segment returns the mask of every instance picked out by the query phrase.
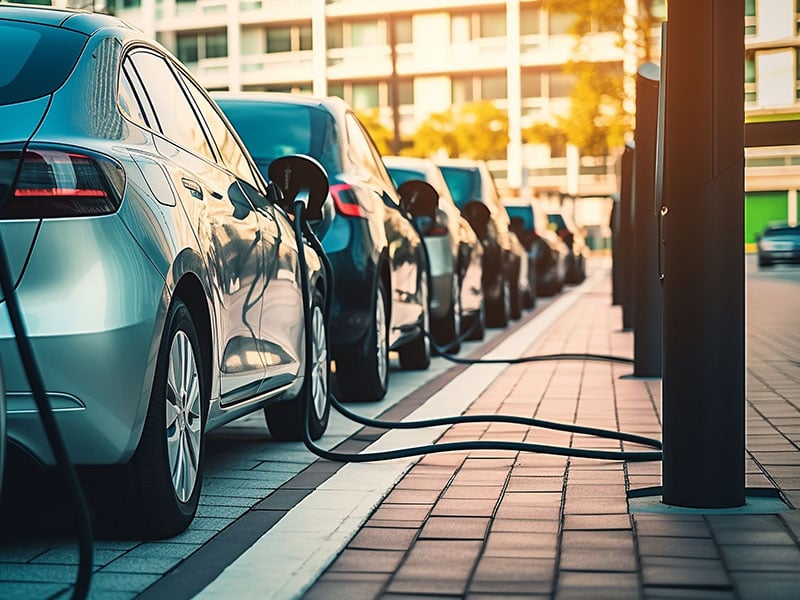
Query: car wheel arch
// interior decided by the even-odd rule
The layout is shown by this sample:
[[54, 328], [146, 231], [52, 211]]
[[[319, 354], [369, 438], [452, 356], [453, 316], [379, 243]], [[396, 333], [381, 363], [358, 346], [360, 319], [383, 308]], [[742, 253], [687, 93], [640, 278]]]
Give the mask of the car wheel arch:
[[[205, 291], [201, 282], [197, 275], [193, 273], [185, 273], [174, 288], [171, 303], [178, 299], [185, 304], [189, 311], [199, 339], [201, 353], [202, 375], [209, 390], [212, 384], [213, 362], [213, 338], [210, 313]], [[215, 397], [212, 391], [211, 398]]]

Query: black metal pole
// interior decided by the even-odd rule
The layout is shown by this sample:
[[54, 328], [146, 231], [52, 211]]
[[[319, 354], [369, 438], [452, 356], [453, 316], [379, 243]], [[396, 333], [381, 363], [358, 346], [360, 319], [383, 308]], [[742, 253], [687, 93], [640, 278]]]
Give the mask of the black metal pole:
[[685, 507], [714, 508], [741, 506], [745, 501], [744, 388], [744, 257], [743, 249], [744, 185], [743, 29], [744, 3], [725, 0], [671, 0], [664, 62], [663, 193], [662, 199], [664, 344], [663, 383], [663, 503]]
[[633, 232], [632, 227], [633, 187], [633, 169], [635, 149], [633, 143], [628, 143], [625, 148], [621, 160], [621, 184], [619, 208], [619, 238], [620, 246], [619, 251], [614, 257], [620, 261], [619, 266], [621, 270], [621, 290], [622, 326], [627, 331], [633, 328], [633, 321], [635, 298], [635, 294], [633, 278]]
[[660, 68], [652, 63], [647, 63], [639, 68], [636, 81], [636, 116], [634, 170], [633, 216], [633, 234], [635, 251], [633, 252], [635, 301], [634, 306], [634, 377], [660, 377], [662, 372], [662, 292], [659, 277], [658, 250], [658, 219], [655, 209], [655, 172]]

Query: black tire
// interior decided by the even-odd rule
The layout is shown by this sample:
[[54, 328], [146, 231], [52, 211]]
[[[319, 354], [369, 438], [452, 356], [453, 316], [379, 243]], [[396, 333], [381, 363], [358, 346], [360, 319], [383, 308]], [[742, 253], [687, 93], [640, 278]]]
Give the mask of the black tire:
[[508, 305], [507, 307], [509, 292], [508, 285], [501, 273], [500, 295], [496, 298], [484, 298], [485, 308], [485, 323], [486, 327], [501, 328], [508, 326]]
[[432, 336], [437, 345], [444, 349], [442, 350], [449, 354], [456, 354], [460, 351], [461, 343], [459, 337], [461, 330], [461, 322], [462, 320], [460, 298], [461, 289], [457, 277], [453, 277], [452, 298], [448, 313], [442, 318], [432, 320], [431, 327]]
[[521, 294], [519, 286], [519, 271], [516, 267], [511, 274], [509, 288], [509, 296], [508, 309], [509, 319], [514, 320], [521, 318]]
[[428, 289], [427, 281], [424, 276], [420, 283], [420, 287], [422, 299], [421, 300], [423, 311], [421, 327], [418, 335], [409, 342], [401, 346], [397, 349], [399, 357], [400, 367], [404, 370], [424, 370], [429, 367], [431, 359], [431, 351], [430, 340], [427, 334], [430, 334], [430, 315]]
[[312, 329], [312, 337], [314, 341], [314, 357], [311, 378], [306, 378], [300, 392], [296, 398], [271, 404], [264, 408], [265, 417], [272, 437], [282, 441], [298, 441], [303, 439], [306, 417], [308, 421], [310, 435], [313, 440], [318, 440], [324, 433], [328, 425], [330, 410], [329, 394], [330, 388], [330, 356], [328, 352], [328, 331], [324, 315], [324, 299], [318, 290], [314, 295], [311, 309]]
[[343, 401], [371, 402], [382, 399], [388, 388], [389, 365], [388, 358], [388, 324], [384, 285], [379, 281], [376, 285], [376, 291], [373, 306], [374, 317], [368, 328], [365, 342], [342, 352], [336, 362], [336, 382]]
[[483, 340], [485, 336], [485, 318], [483, 308], [480, 311], [463, 317], [461, 325], [461, 335], [465, 336], [464, 340], [475, 341]]
[[[174, 536], [186, 529], [195, 515], [200, 497], [205, 456], [205, 425], [208, 409], [208, 376], [203, 371], [199, 341], [189, 310], [180, 299], [176, 299], [170, 308], [158, 354], [152, 391], [142, 435], [133, 457], [126, 465], [93, 473], [92, 484], [93, 497], [99, 499], [95, 506], [101, 534], [146, 539], [156, 539]], [[179, 467], [181, 455], [195, 463], [185, 474], [186, 480], [181, 480]], [[181, 390], [171, 384], [177, 379]], [[168, 424], [168, 412], [175, 418]]]

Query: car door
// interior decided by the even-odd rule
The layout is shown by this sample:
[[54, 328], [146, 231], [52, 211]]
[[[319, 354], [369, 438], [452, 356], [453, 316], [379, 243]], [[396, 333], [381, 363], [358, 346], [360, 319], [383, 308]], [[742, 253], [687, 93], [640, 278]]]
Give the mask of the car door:
[[213, 328], [217, 334], [216, 364], [219, 374], [219, 393], [223, 403], [232, 403], [252, 396], [258, 391], [265, 374], [265, 364], [259, 349], [260, 326], [263, 298], [267, 277], [260, 218], [233, 175], [219, 165], [212, 144], [176, 74], [167, 59], [152, 50], [141, 48], [128, 54], [126, 67], [138, 88], [137, 95], [144, 95], [152, 107], [156, 120], [155, 146], [162, 157], [196, 237], [207, 271], [207, 281], [211, 294]]
[[252, 160], [248, 159], [246, 151], [219, 109], [194, 82], [183, 74], [182, 80], [192, 96], [210, 132], [220, 160], [236, 177], [238, 186], [255, 210], [260, 224], [260, 243], [263, 253], [261, 303], [257, 347], [265, 366], [265, 377], [258, 392], [268, 392], [292, 382], [299, 375], [303, 342], [303, 324], [302, 279], [299, 271], [298, 250], [292, 223], [286, 213], [267, 199], [264, 182]]
[[423, 310], [420, 287], [421, 277], [425, 275], [424, 264], [422, 241], [410, 221], [404, 217], [399, 206], [399, 198], [389, 175], [376, 148], [354, 115], [348, 112], [347, 119], [348, 137], [351, 145], [358, 148], [363, 164], [375, 193], [384, 204], [384, 224], [388, 246], [392, 283], [392, 306], [390, 326], [390, 345], [402, 334], [415, 330], [422, 317]]

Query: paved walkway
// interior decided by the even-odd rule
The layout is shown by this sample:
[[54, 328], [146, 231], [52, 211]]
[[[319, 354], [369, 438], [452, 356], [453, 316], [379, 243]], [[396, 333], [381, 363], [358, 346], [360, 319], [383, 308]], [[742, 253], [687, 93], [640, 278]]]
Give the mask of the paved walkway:
[[[800, 370], [796, 361], [800, 343], [797, 329], [759, 314], [749, 340], [747, 488], [778, 489], [789, 504], [769, 514], [703, 514], [699, 511], [677, 511], [667, 514], [629, 511], [628, 492], [661, 485], [660, 463], [624, 463], [501, 451], [481, 451], [430, 455], [419, 460], [395, 485], [357, 534], [303, 597], [312, 600], [355, 600], [541, 598], [659, 598], [725, 599], [800, 598], [800, 513], [790, 507], [800, 502]], [[632, 379], [630, 366], [606, 363], [560, 361], [509, 366], [472, 402], [466, 412], [513, 414], [619, 430], [660, 437], [660, 380]], [[610, 305], [610, 285], [608, 277], [579, 299], [540, 340], [528, 349], [529, 353], [588, 352], [632, 356], [632, 333], [620, 331], [620, 309]], [[501, 424], [450, 426], [440, 441], [484, 439], [525, 441], [578, 447], [635, 450], [641, 447], [579, 435]]]

